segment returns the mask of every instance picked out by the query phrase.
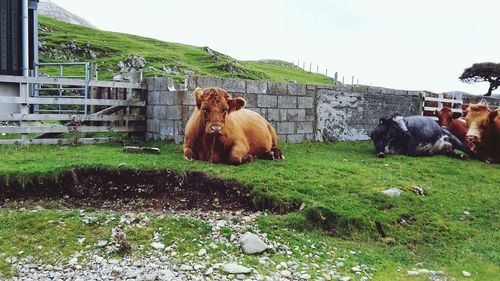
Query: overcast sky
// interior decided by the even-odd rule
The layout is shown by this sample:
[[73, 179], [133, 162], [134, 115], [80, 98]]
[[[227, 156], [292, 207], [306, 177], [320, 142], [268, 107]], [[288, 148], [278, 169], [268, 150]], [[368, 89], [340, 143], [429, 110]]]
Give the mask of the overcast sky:
[[413, 90], [430, 90], [436, 92], [459, 90], [477, 94], [486, 93], [488, 83], [471, 85], [460, 82], [458, 78], [464, 69], [476, 62], [500, 62], [500, 0], [421, 0], [417, 1], [391, 0], [317, 0], [313, 1], [291, 0], [255, 0], [249, 1], [227, 0], [119, 0], [51, 0], [56, 4], [86, 19], [101, 29], [145, 36], [171, 42], [176, 42], [199, 46], [207, 46], [240, 60], [275, 59], [306, 62], [307, 70], [311, 61], [315, 70], [318, 64], [322, 73], [327, 67], [329, 76], [336, 71], [349, 83], [353, 74], [362, 84]]

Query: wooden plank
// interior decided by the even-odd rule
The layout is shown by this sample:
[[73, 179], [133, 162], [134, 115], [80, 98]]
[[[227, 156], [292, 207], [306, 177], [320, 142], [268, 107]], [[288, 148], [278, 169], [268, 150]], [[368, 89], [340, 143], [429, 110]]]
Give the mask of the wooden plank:
[[[6, 126], [0, 127], [0, 133], [4, 133], [8, 134], [13, 133], [27, 134], [32, 133], [66, 133], [74, 131], [74, 126], [68, 126], [57, 125], [53, 126], [36, 126], [26, 127], [16, 126]], [[128, 126], [130, 127], [123, 126], [119, 127], [101, 126], [78, 126], [76, 130], [83, 133], [98, 132], [140, 132], [145, 131], [145, 126]]]
[[462, 100], [448, 99], [442, 98], [426, 97], [425, 96], [425, 101], [435, 101], [439, 102], [448, 103], [462, 104], [463, 102]]
[[[48, 145], [69, 145], [73, 144], [73, 139], [67, 138], [69, 139], [16, 139], [0, 140], [0, 145], [27, 145], [31, 144]], [[105, 137], [101, 138], [82, 138], [78, 139], [79, 143], [84, 144], [98, 144], [117, 141], [121, 139], [118, 137]]]
[[[432, 112], [436, 110], [441, 110], [440, 108], [436, 107], [424, 107], [424, 111], [432, 111]], [[454, 112], [463, 112], [463, 110], [459, 108], [455, 109], [451, 109], [453, 113]]]
[[0, 82], [9, 83], [18, 83], [41, 84], [51, 84], [71, 86], [80, 86], [99, 87], [103, 88], [107, 87], [114, 88], [140, 89], [145, 89], [145, 86], [139, 83], [120, 82], [110, 81], [105, 81], [89, 80], [89, 81], [74, 79], [57, 78], [43, 77], [24, 77], [20, 76], [0, 75]]
[[134, 106], [143, 107], [146, 105], [145, 101], [131, 100], [124, 100], [102, 99], [88, 99], [86, 100], [82, 98], [52, 98], [32, 97], [28, 97], [26, 100], [22, 98], [10, 97], [0, 97], [0, 103], [10, 103], [33, 104], [37, 104], [60, 105], [92, 105], [115, 106]]
[[0, 121], [70, 121], [75, 118], [81, 121], [144, 121], [146, 117], [139, 115], [132, 116], [128, 115], [123, 116], [115, 115], [93, 115], [71, 114], [8, 114], [4, 114], [0, 113]]

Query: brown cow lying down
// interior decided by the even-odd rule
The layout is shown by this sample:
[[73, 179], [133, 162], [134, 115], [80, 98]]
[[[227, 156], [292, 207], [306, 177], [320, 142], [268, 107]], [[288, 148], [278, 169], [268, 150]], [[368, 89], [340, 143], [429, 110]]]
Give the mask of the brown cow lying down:
[[434, 115], [438, 117], [438, 122], [440, 126], [446, 129], [451, 133], [457, 137], [461, 142], [467, 145], [466, 140], [466, 134], [468, 129], [465, 121], [459, 118], [462, 116], [462, 112], [453, 112], [449, 107], [445, 107], [440, 110], [442, 111], [435, 110]]
[[466, 136], [468, 142], [469, 142], [471, 150], [477, 154], [482, 159], [488, 162], [500, 163], [500, 110], [490, 110], [488, 106], [484, 104], [472, 104], [467, 108], [466, 115], [466, 121], [468, 129]]
[[255, 158], [276, 159], [284, 159], [284, 155], [277, 147], [277, 137], [275, 129], [271, 126], [267, 120], [257, 113], [243, 108], [246, 102], [243, 98], [231, 98], [225, 90], [220, 88], [196, 88], [194, 92], [196, 100], [196, 108], [186, 126], [183, 150], [184, 150], [184, 157], [188, 160], [196, 159], [216, 163], [222, 162], [237, 165], [248, 162]]

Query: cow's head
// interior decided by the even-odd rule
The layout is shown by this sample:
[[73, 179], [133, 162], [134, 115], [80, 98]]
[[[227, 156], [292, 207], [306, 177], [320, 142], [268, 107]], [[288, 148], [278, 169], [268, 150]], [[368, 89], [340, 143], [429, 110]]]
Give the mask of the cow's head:
[[472, 146], [472, 150], [476, 150], [475, 149], [477, 145], [481, 145], [491, 132], [491, 128], [493, 128], [493, 120], [497, 117], [499, 110], [493, 110], [495, 111], [490, 110], [488, 106], [484, 104], [471, 104], [467, 109], [466, 121], [468, 129], [466, 136], [467, 140]]
[[388, 154], [391, 142], [398, 142], [411, 135], [405, 124], [401, 116], [396, 114], [389, 118], [380, 118], [379, 123], [375, 129], [372, 132], [370, 136], [374, 143], [377, 157], [384, 157], [386, 152]]
[[196, 88], [194, 92], [196, 100], [197, 109], [201, 111], [201, 117], [205, 133], [216, 136], [224, 134], [223, 133], [225, 125], [225, 120], [227, 115], [244, 107], [246, 102], [243, 98], [231, 98], [225, 90], [220, 88], [205, 88], [207, 89]]
[[439, 118], [438, 122], [441, 127], [445, 128], [449, 128], [450, 125], [453, 120], [462, 117], [462, 113], [458, 112], [453, 112], [450, 108], [446, 107], [445, 107], [440, 110], [442, 111], [435, 110], [434, 115]]

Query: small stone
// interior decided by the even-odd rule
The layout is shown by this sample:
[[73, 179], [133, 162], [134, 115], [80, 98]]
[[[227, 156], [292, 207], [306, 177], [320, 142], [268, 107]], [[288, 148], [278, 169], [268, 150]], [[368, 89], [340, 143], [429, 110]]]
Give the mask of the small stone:
[[407, 272], [407, 275], [410, 276], [415, 276], [419, 275], [419, 272], [416, 270], [411, 270]]
[[227, 263], [222, 266], [222, 271], [232, 274], [244, 274], [252, 272], [252, 269], [244, 266], [233, 263]]
[[342, 262], [337, 262], [336, 265], [337, 268], [343, 267], [344, 265], [344, 263]]
[[205, 275], [209, 275], [213, 273], [214, 270], [213, 267], [210, 267], [205, 273]]
[[352, 267], [351, 269], [353, 273], [357, 273], [362, 271], [361, 270], [359, 266], [354, 266], [356, 267]]
[[286, 278], [288, 278], [292, 277], [292, 273], [290, 271], [286, 270], [282, 270], [281, 272], [280, 270], [280, 275]]
[[97, 244], [98, 247], [104, 247], [109, 243], [105, 240], [99, 240]]
[[463, 214], [464, 212], [464, 215], [469, 215], [472, 213], [468, 212], [470, 211], [464, 210]]
[[400, 196], [403, 191], [401, 189], [393, 187], [383, 191], [382, 193], [383, 193], [388, 196], [394, 197], [396, 196]]
[[198, 256], [205, 256], [207, 254], [207, 250], [205, 249], [200, 249], [198, 252]]
[[71, 266], [76, 265], [78, 261], [79, 260], [75, 257], [71, 258], [73, 259], [70, 259], [68, 264]]
[[163, 243], [159, 242], [155, 242], [151, 243], [151, 245], [154, 249], [159, 250], [164, 249], [165, 247], [165, 245]]
[[172, 271], [168, 270], [162, 270], [158, 272], [158, 279], [162, 281], [173, 280], [171, 279], [175, 278], [175, 274]]
[[471, 275], [471, 273], [466, 271], [463, 271], [462, 273], [464, 277], [470, 277]]
[[192, 271], [194, 269], [193, 266], [184, 264], [180, 266], [180, 270], [183, 271]]
[[299, 277], [302, 279], [307, 280], [311, 279], [311, 275], [310, 275], [306, 273], [307, 274], [303, 274]]
[[262, 241], [258, 236], [250, 232], [247, 232], [242, 236], [240, 240], [243, 252], [246, 254], [255, 254], [263, 252], [268, 248], [267, 244]]

